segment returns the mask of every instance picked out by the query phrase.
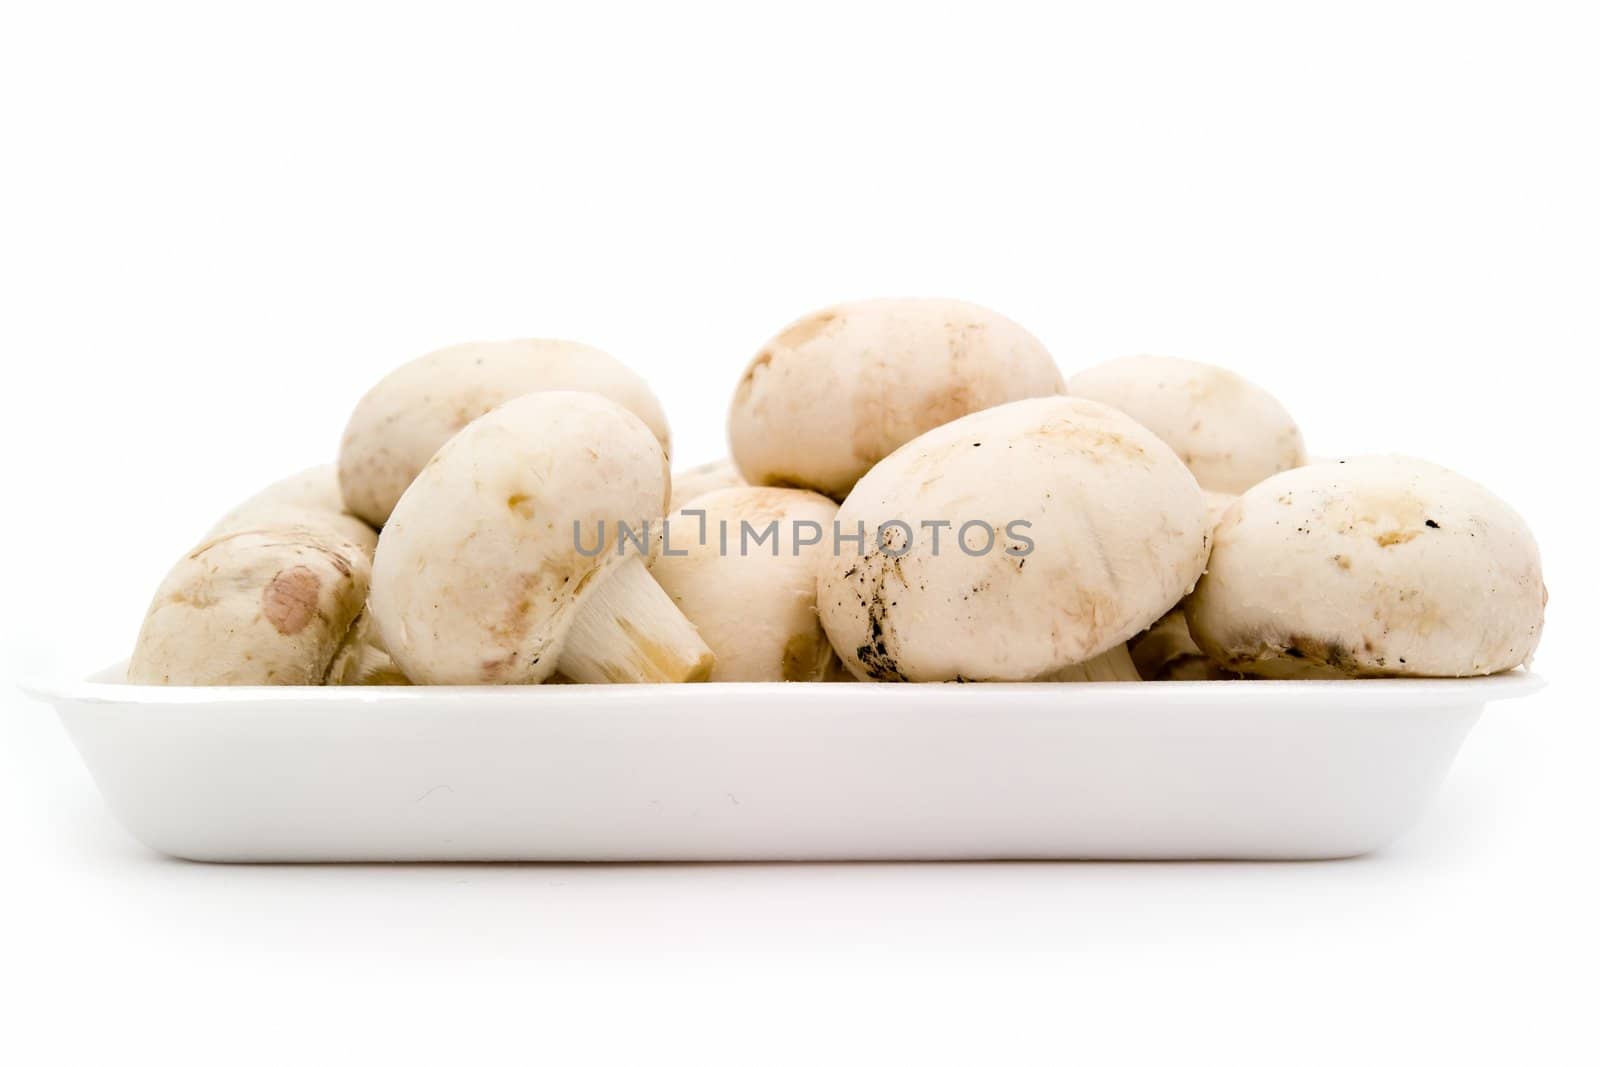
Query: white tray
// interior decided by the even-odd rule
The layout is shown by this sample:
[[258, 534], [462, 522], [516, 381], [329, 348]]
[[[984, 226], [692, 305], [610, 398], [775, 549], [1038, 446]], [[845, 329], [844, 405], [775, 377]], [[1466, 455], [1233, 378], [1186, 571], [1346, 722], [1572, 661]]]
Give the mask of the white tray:
[[385, 688], [161, 688], [124, 685], [120, 666], [81, 683], [30, 690], [54, 704], [110, 806], [135, 837], [160, 853], [202, 861], [1014, 859], [1336, 858], [1370, 852], [1405, 830], [1432, 795], [1485, 702], [1527, 695], [1543, 683], [1525, 671], [1482, 679], [952, 685], [800, 684]]

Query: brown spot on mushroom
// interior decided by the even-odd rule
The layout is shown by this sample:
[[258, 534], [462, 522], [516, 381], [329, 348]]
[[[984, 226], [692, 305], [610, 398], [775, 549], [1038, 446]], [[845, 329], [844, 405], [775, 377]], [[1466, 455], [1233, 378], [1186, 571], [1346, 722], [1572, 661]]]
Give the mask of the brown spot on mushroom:
[[1282, 654], [1287, 657], [1302, 661], [1312, 666], [1323, 667], [1345, 674], [1359, 674], [1359, 663], [1355, 655], [1340, 643], [1307, 635], [1291, 635], [1282, 641]]
[[518, 492], [508, 495], [506, 502], [508, 510], [526, 519], [531, 519], [534, 515], [534, 511], [530, 497], [526, 494]]
[[599, 568], [593, 568], [584, 573], [573, 587], [570, 595], [574, 597], [578, 596], [588, 585], [599, 572]]
[[204, 610], [214, 606], [219, 600], [210, 582], [204, 579], [199, 579], [173, 592], [167, 598], [167, 603], [188, 606], [198, 610]]
[[[944, 388], [927, 397], [921, 409], [911, 414], [912, 427], [916, 435], [959, 418], [982, 406], [974, 395], [971, 383], [964, 378], [958, 377]], [[893, 451], [893, 441], [885, 441], [874, 446], [879, 458], [888, 451]]]
[[1342, 554], [1337, 554], [1332, 557], [1332, 561], [1342, 570], [1350, 570], [1352, 565], [1349, 557]]
[[776, 339], [776, 343], [791, 348], [799, 348], [823, 332], [838, 316], [833, 312], [820, 312], [801, 319], [784, 330]]
[[1066, 418], [1044, 423], [1022, 436], [1062, 440], [1077, 448], [1082, 454], [1099, 461], [1110, 459], [1144, 459], [1147, 454], [1143, 447], [1119, 433], [1083, 423], [1074, 419]]
[[518, 657], [518, 653], [514, 650], [501, 657], [483, 660], [480, 665], [481, 672], [485, 680], [493, 681], [508, 668], [513, 665]]
[[1417, 530], [1389, 530], [1376, 536], [1375, 541], [1381, 547], [1390, 547], [1394, 545], [1407, 543], [1419, 535]]
[[[680, 651], [647, 635], [627, 619], [619, 617], [616, 621], [619, 629], [627, 636], [631, 649], [648, 662], [660, 678], [679, 678], [688, 683], [708, 681], [715, 661], [708, 649], [685, 668], [685, 661]], [[605, 669], [612, 682], [625, 682], [632, 679], [628, 675], [613, 676], [612, 670]]]
[[285, 635], [293, 635], [303, 630], [317, 613], [317, 603], [321, 582], [315, 572], [303, 565], [297, 565], [277, 573], [263, 590], [262, 603], [264, 615], [278, 632]]
[[786, 681], [814, 681], [820, 677], [830, 650], [814, 631], [794, 634], [785, 644], [782, 663], [782, 678]]
[[753, 359], [741, 378], [738, 389], [741, 394], [746, 391], [752, 383], [758, 370], [769, 365], [773, 357], [771, 351], [764, 349]]

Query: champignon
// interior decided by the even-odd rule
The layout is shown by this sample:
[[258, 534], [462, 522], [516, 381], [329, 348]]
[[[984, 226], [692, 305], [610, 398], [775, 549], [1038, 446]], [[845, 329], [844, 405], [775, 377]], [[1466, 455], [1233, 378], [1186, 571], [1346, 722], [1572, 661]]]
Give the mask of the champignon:
[[1067, 394], [1096, 400], [1121, 410], [1154, 432], [1183, 459], [1204, 489], [1235, 494], [1278, 472], [1303, 465], [1307, 460], [1300, 430], [1281, 404], [1269, 393], [1240, 376], [1219, 366], [1153, 355], [1113, 359], [1077, 373], [1066, 383]]
[[750, 484], [806, 488], [839, 499], [879, 460], [919, 434], [972, 412], [1023, 398], [1060, 394], [1064, 383], [1047, 350], [1023, 328], [987, 308], [954, 300], [882, 299], [846, 303], [816, 311], [789, 325], [761, 349], [743, 373], [731, 406], [729, 428], [732, 456]]
[[1099, 656], [1145, 628], [1192, 588], [1206, 561], [1206, 502], [1195, 480], [1174, 453], [1151, 432], [1117, 410], [1082, 398], [1053, 397], [1019, 401], [967, 416], [923, 434], [882, 461], [859, 481], [839, 509], [837, 542], [819, 576], [818, 607], [829, 639], [852, 674], [877, 680], [1031, 680]]
[[1372, 456], [1301, 468], [1271, 477], [1240, 496], [1219, 526], [1208, 569], [1186, 607], [1190, 631], [1205, 653], [1229, 668], [1266, 677], [1459, 676], [1491, 674], [1527, 662], [1540, 637], [1546, 594], [1537, 546], [1527, 526], [1513, 510], [1478, 484], [1433, 463], [1402, 456]]
[[836, 503], [809, 491], [764, 487], [733, 487], [701, 495], [670, 516], [663, 550], [651, 572], [716, 655], [710, 681], [822, 681], [836, 659], [816, 615], [817, 570], [829, 551]]
[[473, 421], [441, 448], [402, 496], [380, 536], [373, 574], [372, 611], [388, 652], [410, 680], [419, 684], [532, 683], [543, 681], [556, 670], [579, 682], [703, 681], [711, 668], [711, 652], [645, 568], [648, 543], [664, 511], [668, 489], [667, 460], [651, 428], [623, 407], [594, 393], [556, 391], [526, 394]]
[[643, 380], [604, 351], [571, 341], [533, 339], [461, 344], [436, 351], [400, 366], [376, 384], [358, 403], [345, 429], [337, 468], [344, 502], [352, 513], [379, 528], [387, 521], [396, 501], [440, 446], [468, 423], [514, 397], [537, 391], [574, 390], [599, 393], [624, 407], [645, 422], [665, 450], [669, 444], [667, 422], [658, 402]]
[[140, 631], [126, 676], [134, 684], [182, 685], [314, 685], [343, 683], [354, 677], [366, 627], [365, 605], [371, 573], [367, 549], [320, 528], [286, 526], [229, 532], [199, 546], [175, 565], [155, 594]]

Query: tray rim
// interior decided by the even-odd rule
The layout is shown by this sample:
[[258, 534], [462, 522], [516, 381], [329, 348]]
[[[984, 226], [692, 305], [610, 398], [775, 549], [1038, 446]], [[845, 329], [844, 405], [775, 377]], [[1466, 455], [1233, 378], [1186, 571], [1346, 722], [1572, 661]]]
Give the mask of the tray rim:
[[815, 702], [818, 689], [843, 689], [841, 703], [897, 708], [907, 703], [986, 704], [1001, 694], [1034, 702], [1044, 693], [1056, 698], [1077, 692], [1099, 704], [1149, 705], [1187, 702], [1202, 694], [1225, 695], [1233, 703], [1322, 706], [1331, 700], [1346, 700], [1351, 710], [1380, 710], [1401, 702], [1415, 707], [1479, 703], [1530, 696], [1549, 685], [1544, 677], [1523, 667], [1493, 675], [1456, 678], [1393, 678], [1314, 680], [1259, 679], [1132, 682], [977, 682], [973, 683], [803, 682], [733, 682], [690, 685], [410, 686], [158, 686], [103, 680], [125, 670], [124, 660], [82, 677], [19, 679], [18, 686], [26, 695], [51, 704], [161, 706], [187, 705], [246, 706], [277, 703], [314, 706], [373, 707], [455, 700], [486, 706], [523, 705], [534, 690], [540, 703], [563, 708], [600, 704], [704, 704], [759, 700]]

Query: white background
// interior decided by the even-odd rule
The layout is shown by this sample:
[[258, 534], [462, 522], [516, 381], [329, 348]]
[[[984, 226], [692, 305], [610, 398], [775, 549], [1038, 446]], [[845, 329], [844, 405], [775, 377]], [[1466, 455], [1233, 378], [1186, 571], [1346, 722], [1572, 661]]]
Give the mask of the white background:
[[1067, 369], [1146, 350], [1222, 362], [1268, 386], [1297, 414], [1314, 452], [1401, 450], [1448, 463], [1518, 506], [1541, 536], [1552, 600], [1538, 668], [1553, 684], [1539, 699], [1490, 709], [1425, 822], [1373, 859], [1333, 864], [626, 867], [213, 868], [158, 860], [115, 827], [50, 713], [5, 689], [0, 746], [0, 973], [8, 979], [0, 1059], [333, 1062], [473, 1061], [1004, 1062], [1574, 1062], [1592, 1057], [1597, 729], [1583, 617], [1594, 593], [1594, 379], [1600, 275], [1599, 40], [1585, 4], [942, 5], [812, 4], [411, 10], [405, 5], [7, 5], [0, 28], [0, 433], [4, 433], [4, 663], [8, 673], [99, 665], [127, 652], [150, 592], [172, 560], [234, 501], [282, 474], [332, 457], [348, 408], [395, 363], [456, 340], [546, 334], [597, 343], [645, 374], [667, 407], [684, 464], [721, 454], [724, 406], [745, 360], [790, 318], [834, 300], [873, 295], [955, 295], [996, 307], [1040, 336]]

